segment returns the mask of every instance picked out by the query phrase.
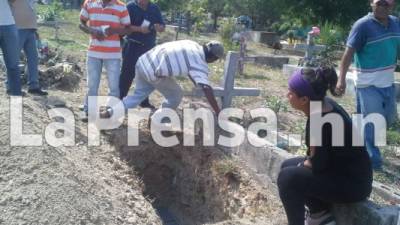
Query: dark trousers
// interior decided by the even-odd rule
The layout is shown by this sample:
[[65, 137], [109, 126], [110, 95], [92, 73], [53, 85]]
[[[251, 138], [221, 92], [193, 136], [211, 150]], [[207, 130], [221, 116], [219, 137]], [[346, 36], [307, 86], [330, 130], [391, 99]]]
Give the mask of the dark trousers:
[[[142, 46], [144, 45], [138, 43], [134, 43], [130, 41], [125, 41], [123, 48], [122, 55], [123, 57], [121, 70], [120, 83], [119, 88], [120, 86], [120, 98], [122, 99], [126, 96], [127, 96], [129, 90], [135, 77], [135, 66], [137, 62], [139, 57], [149, 50], [155, 46]], [[149, 101], [147, 97], [140, 105], [144, 105], [149, 104]]]
[[371, 183], [368, 181], [360, 183], [349, 177], [341, 176], [334, 174], [313, 174], [312, 170], [303, 166], [298, 166], [299, 163], [304, 162], [305, 158], [302, 157], [285, 160], [281, 167], [277, 182], [279, 190], [279, 194], [286, 212], [289, 225], [304, 225], [305, 211], [305, 206], [307, 206], [311, 213], [317, 213], [325, 210], [329, 210], [333, 203], [350, 203], [364, 200], [371, 193]]

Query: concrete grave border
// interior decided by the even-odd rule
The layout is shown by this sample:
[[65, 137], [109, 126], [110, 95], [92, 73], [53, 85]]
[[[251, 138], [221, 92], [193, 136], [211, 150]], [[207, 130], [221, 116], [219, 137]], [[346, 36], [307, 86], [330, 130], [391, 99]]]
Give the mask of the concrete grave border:
[[[273, 190], [278, 194], [276, 184], [277, 177], [279, 173], [282, 162], [287, 159], [295, 156], [289, 153], [284, 150], [274, 146], [256, 147], [247, 142], [248, 138], [245, 138], [245, 142], [241, 145], [233, 148], [219, 147], [222, 151], [238, 160], [246, 170], [249, 173], [261, 184]], [[334, 206], [334, 214], [336, 219], [337, 225], [400, 225], [400, 206], [379, 206], [369, 200], [366, 200], [361, 202], [350, 204], [338, 204]], [[374, 188], [379, 183], [374, 182]], [[256, 135], [254, 134], [246, 134], [249, 135]]]

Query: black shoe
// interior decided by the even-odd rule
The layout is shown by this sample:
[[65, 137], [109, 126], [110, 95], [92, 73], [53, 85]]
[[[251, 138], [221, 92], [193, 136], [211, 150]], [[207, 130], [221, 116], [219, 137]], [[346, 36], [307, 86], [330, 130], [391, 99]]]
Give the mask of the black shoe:
[[48, 92], [44, 91], [39, 88], [35, 89], [30, 89], [29, 88], [28, 93], [36, 95], [44, 96], [48, 95]]
[[84, 112], [81, 112], [80, 116], [80, 120], [85, 123], [89, 122], [88, 121], [88, 113], [83, 111]]
[[140, 105], [140, 107], [144, 108], [148, 108], [152, 110], [156, 109], [156, 107], [151, 104], [147, 102], [143, 103], [143, 101]]

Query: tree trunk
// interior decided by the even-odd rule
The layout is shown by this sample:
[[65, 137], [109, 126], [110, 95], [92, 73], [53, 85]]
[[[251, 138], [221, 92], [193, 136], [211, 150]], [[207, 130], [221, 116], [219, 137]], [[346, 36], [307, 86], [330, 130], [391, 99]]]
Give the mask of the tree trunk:
[[213, 27], [214, 31], [217, 31], [217, 27], [218, 23], [217, 25], [218, 21], [219, 13], [217, 12], [213, 12]]
[[192, 12], [188, 11], [184, 14], [187, 14], [185, 15], [186, 19], [186, 25], [185, 23], [187, 34], [191, 35], [190, 34], [191, 30], [191, 24], [192, 26], [191, 21], [191, 13]]

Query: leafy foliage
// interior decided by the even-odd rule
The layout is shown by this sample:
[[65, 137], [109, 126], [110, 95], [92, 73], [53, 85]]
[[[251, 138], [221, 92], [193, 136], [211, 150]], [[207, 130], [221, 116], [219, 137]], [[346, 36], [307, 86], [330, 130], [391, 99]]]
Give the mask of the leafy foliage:
[[219, 29], [219, 34], [224, 46], [227, 51], [232, 50], [238, 50], [239, 46], [232, 40], [233, 35], [236, 31], [236, 26], [235, 19], [233, 18], [229, 18], [225, 20], [221, 26], [220, 31]]
[[269, 96], [266, 101], [266, 106], [272, 110], [276, 113], [282, 112], [286, 112], [288, 111], [288, 107], [287, 102], [283, 100], [279, 97], [275, 96]]
[[365, 0], [356, 0], [352, 1], [342, 0], [326, 0], [322, 1], [308, 0], [282, 0], [278, 3], [286, 9], [284, 13], [292, 17], [301, 19], [303, 23], [319, 25], [317, 24], [324, 24], [326, 21], [340, 25], [342, 27], [349, 28], [354, 21], [367, 13], [369, 9], [369, 1]]
[[38, 11], [38, 14], [40, 18], [44, 21], [56, 21], [56, 19], [58, 19], [62, 18], [63, 5], [62, 4], [60, 1], [61, 0], [53, 0], [51, 4], [41, 10]]

